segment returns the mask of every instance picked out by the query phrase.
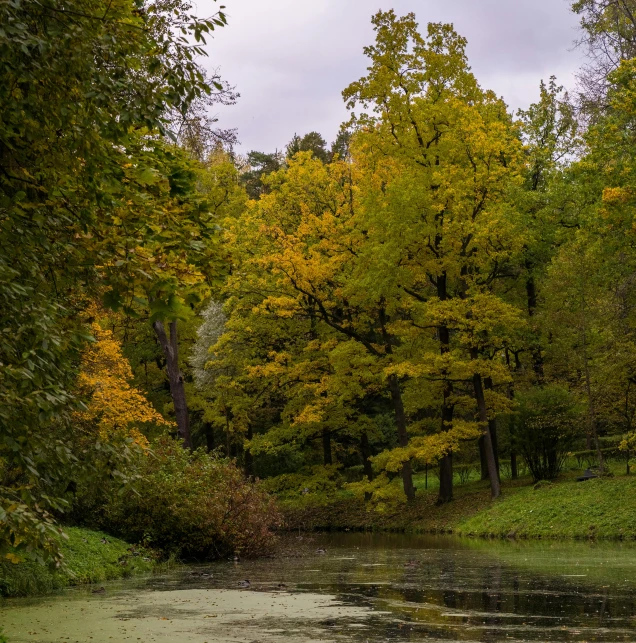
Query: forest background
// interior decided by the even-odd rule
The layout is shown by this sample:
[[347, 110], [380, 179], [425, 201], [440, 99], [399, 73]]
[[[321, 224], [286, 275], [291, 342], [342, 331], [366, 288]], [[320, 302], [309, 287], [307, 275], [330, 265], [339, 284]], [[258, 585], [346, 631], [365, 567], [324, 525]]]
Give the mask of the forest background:
[[379, 11], [373, 18], [376, 42], [366, 48], [368, 73], [342, 92], [352, 115], [330, 147], [317, 131], [292, 138], [284, 152], [234, 153], [236, 133], [217, 128], [209, 106], [236, 101], [234, 89], [218, 76], [206, 77], [199, 64], [206, 35], [227, 25], [224, 12], [199, 20], [185, 0], [155, 2], [75, 0], [61, 8], [54, 2], [0, 0], [0, 318], [0, 554], [16, 564], [28, 556], [60, 565], [61, 524], [85, 524], [189, 557], [266, 552], [281, 518], [273, 499], [296, 509], [355, 497], [375, 512], [410, 504], [432, 483], [440, 506], [453, 502], [455, 486], [475, 476], [488, 482], [492, 499], [500, 496], [502, 479], [555, 480], [569, 462], [593, 467], [597, 476], [626, 472], [635, 446], [634, 151], [636, 8], [631, 0], [580, 0], [571, 7], [581, 17], [581, 45], [589, 53], [576, 96], [569, 96], [553, 77], [539, 86], [536, 103], [514, 115], [497, 95], [481, 87], [468, 66], [465, 41], [448, 23], [419, 27], [414, 16]]

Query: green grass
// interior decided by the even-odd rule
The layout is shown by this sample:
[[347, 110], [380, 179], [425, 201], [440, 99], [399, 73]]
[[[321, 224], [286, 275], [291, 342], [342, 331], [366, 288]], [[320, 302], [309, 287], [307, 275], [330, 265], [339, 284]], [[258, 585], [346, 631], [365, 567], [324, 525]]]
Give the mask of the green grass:
[[481, 536], [543, 538], [636, 538], [636, 478], [599, 478], [580, 483], [569, 480], [552, 484], [526, 487], [504, 495], [489, 507], [459, 522], [454, 531], [460, 535]]
[[71, 527], [65, 529], [69, 539], [63, 541], [61, 546], [64, 557], [64, 567], [59, 570], [51, 570], [46, 566], [33, 561], [26, 561], [16, 564], [5, 561], [0, 561], [0, 596], [26, 596], [45, 593], [73, 585], [96, 583], [125, 577], [138, 573], [150, 572], [157, 564], [151, 554], [139, 548], [133, 548], [130, 544], [102, 533], [82, 528]]

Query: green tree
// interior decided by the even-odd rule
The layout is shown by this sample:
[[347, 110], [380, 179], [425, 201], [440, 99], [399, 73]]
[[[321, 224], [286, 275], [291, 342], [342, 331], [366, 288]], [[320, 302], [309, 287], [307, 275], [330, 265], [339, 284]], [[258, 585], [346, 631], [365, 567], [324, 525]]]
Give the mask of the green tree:
[[[438, 357], [427, 351], [414, 370], [443, 383], [440, 432], [452, 428], [455, 402], [455, 381], [472, 381], [485, 442], [493, 496], [499, 493], [483, 378], [505, 381], [508, 376], [500, 363], [487, 357], [501, 350], [507, 334], [501, 324], [488, 328], [496, 320], [518, 327], [518, 312], [496, 295], [491, 286], [505, 271], [518, 252], [521, 236], [505, 197], [511, 183], [519, 180], [520, 144], [505, 105], [491, 92], [483, 91], [470, 71], [465, 54], [466, 41], [455, 33], [450, 25], [429, 24], [427, 37], [420, 34], [412, 13], [399, 19], [393, 11], [377, 13], [373, 20], [377, 44], [364, 49], [371, 60], [368, 75], [344, 90], [351, 109], [359, 105], [371, 111], [353, 118], [360, 132], [357, 146], [370, 151], [370, 183], [361, 190], [366, 196], [368, 266], [364, 286], [388, 300], [409, 299], [412, 332], [436, 333]], [[452, 499], [452, 468], [450, 451], [441, 461], [440, 503]], [[382, 262], [371, 262], [371, 255], [382, 257]]]
[[[66, 432], [51, 430], [67, 421], [73, 401], [71, 392], [78, 355], [87, 334], [77, 318], [84, 301], [98, 292], [101, 285], [99, 268], [114, 257], [94, 253], [104, 231], [105, 218], [112, 224], [126, 164], [131, 164], [129, 152], [143, 130], [167, 136], [171, 112], [185, 112], [190, 104], [209, 90], [194, 58], [201, 54], [205, 35], [226, 22], [222, 12], [205, 21], [193, 17], [186, 3], [152, 3], [142, 6], [128, 0], [118, 0], [106, 6], [93, 0], [73, 0], [65, 5], [28, 1], [0, 3], [0, 276], [1, 324], [0, 361], [4, 366], [0, 379], [0, 455], [2, 462], [0, 540], [3, 551], [12, 543], [24, 549], [37, 548], [54, 556], [57, 550], [51, 536], [50, 510], [63, 511], [62, 493], [75, 457]], [[136, 185], [128, 184], [130, 194]]]

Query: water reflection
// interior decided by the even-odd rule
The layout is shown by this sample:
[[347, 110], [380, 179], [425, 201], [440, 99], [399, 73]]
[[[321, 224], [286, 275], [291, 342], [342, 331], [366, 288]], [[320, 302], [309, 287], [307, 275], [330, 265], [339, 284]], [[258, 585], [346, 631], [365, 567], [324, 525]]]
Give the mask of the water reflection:
[[254, 591], [265, 590], [283, 581], [292, 590], [335, 595], [342, 603], [370, 607], [381, 615], [371, 618], [371, 632], [358, 637], [351, 631], [349, 640], [454, 640], [497, 641], [508, 640], [531, 641], [636, 641], [636, 548], [631, 544], [543, 543], [505, 543], [486, 541], [465, 541], [444, 537], [410, 537], [399, 535], [334, 534], [321, 537], [317, 543], [328, 553], [304, 558], [222, 565], [214, 582], [221, 586], [248, 574]]
[[[630, 544], [544, 543], [507, 543], [393, 535], [334, 534], [317, 537], [291, 536], [286, 540], [286, 557], [255, 561], [227, 561], [161, 576], [107, 588], [117, 618], [139, 628], [118, 630], [143, 641], [155, 640], [161, 621], [174, 622], [179, 641], [348, 641], [366, 643], [385, 641], [636, 641], [636, 548]], [[66, 609], [81, 597], [83, 613], [91, 613], [91, 606], [108, 604], [86, 600], [86, 589], [54, 599]], [[13, 616], [24, 624], [24, 604], [17, 601], [0, 608], [0, 618]], [[10, 638], [14, 642], [41, 640], [30, 636]], [[49, 603], [50, 613], [55, 614], [55, 603]], [[104, 613], [99, 618], [116, 618]], [[162, 641], [174, 640], [164, 634]]]

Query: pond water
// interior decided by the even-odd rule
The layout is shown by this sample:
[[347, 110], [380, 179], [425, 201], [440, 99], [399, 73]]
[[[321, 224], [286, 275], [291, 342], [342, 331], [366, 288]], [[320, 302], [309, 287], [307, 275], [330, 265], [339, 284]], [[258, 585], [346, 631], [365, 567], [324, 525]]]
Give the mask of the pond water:
[[421, 537], [398, 535], [330, 534], [318, 536], [288, 536], [283, 557], [253, 561], [228, 561], [182, 569], [162, 575], [107, 584], [103, 593], [93, 594], [94, 588], [76, 588], [48, 598], [8, 600], [0, 603], [0, 623], [11, 643], [40, 642], [113, 643], [123, 641], [150, 643], [245, 643], [341, 641], [372, 643], [383, 641], [579, 641], [636, 641], [636, 547], [632, 544], [468, 541], [445, 537]]

